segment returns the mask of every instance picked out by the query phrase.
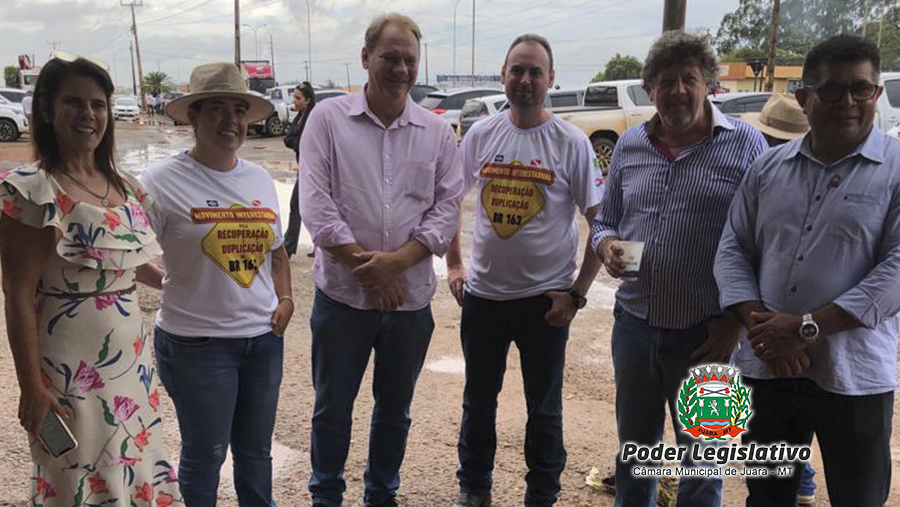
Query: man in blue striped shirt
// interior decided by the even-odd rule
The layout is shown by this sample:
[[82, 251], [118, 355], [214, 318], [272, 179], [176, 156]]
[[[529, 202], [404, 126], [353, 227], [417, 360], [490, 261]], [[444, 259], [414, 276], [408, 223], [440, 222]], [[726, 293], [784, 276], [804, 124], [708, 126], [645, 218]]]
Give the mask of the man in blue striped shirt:
[[[812, 127], [808, 135], [767, 152], [755, 162], [734, 199], [716, 258], [715, 275], [721, 291], [721, 305], [736, 312], [749, 331], [734, 359], [751, 391], [754, 413], [744, 437], [744, 443], [809, 445], [815, 433], [820, 445], [831, 506], [883, 507], [890, 491], [893, 393], [897, 386], [897, 313], [900, 309], [900, 144], [872, 126], [877, 102], [882, 90], [879, 84], [880, 57], [874, 43], [860, 37], [845, 35], [823, 41], [808, 53], [803, 69], [803, 87], [795, 93]], [[795, 506], [799, 477], [797, 473], [790, 479], [748, 478], [748, 507]]]
[[[666, 403], [670, 408], [678, 445], [689, 446], [695, 441], [677, 422], [676, 402], [679, 388], [693, 365], [712, 362], [727, 363], [738, 336], [739, 322], [721, 312], [713, 271], [713, 261], [730, 202], [751, 162], [767, 147], [762, 135], [746, 123], [725, 117], [705, 97], [719, 70], [707, 38], [674, 31], [665, 33], [650, 49], [643, 72], [644, 86], [659, 111], [650, 121], [627, 131], [617, 143], [603, 200], [593, 227], [593, 245], [610, 275], [618, 278], [625, 273], [620, 240], [642, 241], [645, 245], [637, 279], [623, 281], [617, 292], [612, 348], [615, 371], [617, 421], [620, 444], [655, 445], [663, 436]], [[630, 464], [616, 459], [616, 506], [656, 506], [656, 479], [633, 477]], [[722, 478], [682, 477], [676, 502], [679, 507], [711, 507], [721, 505]], [[694, 466], [688, 452], [682, 465]]]

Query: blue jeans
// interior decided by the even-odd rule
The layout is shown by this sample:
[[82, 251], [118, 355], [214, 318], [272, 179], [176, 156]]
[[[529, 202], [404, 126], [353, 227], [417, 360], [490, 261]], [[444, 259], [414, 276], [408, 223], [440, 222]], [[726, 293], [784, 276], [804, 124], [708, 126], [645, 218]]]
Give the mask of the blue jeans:
[[315, 397], [311, 444], [312, 473], [308, 486], [314, 500], [332, 507], [340, 507], [346, 486], [343, 475], [350, 442], [353, 406], [371, 355], [374, 349], [373, 393], [375, 402], [370, 427], [368, 461], [364, 476], [365, 488], [365, 506], [381, 503], [394, 497], [400, 485], [399, 470], [404, 456], [411, 419], [409, 410], [416, 382], [423, 365], [434, 327], [430, 306], [416, 311], [383, 312], [357, 309], [333, 300], [317, 289], [310, 321], [312, 336], [312, 368]]
[[[614, 311], [615, 321], [612, 333], [612, 349], [616, 387], [616, 415], [620, 446], [628, 441], [641, 445], [655, 445], [662, 440], [665, 421], [665, 409], [668, 405], [678, 445], [689, 449], [681, 464], [687, 468], [696, 465], [691, 458], [690, 447], [695, 443], [701, 442], [682, 430], [678, 417], [676, 400], [682, 383], [690, 374], [689, 368], [698, 364], [689, 356], [707, 337], [707, 325], [701, 324], [682, 330], [671, 330], [652, 327], [644, 320], [632, 315], [617, 306]], [[654, 507], [657, 502], [657, 478], [635, 478], [632, 474], [633, 461], [622, 462], [617, 455], [616, 474], [616, 507]], [[680, 507], [719, 507], [722, 502], [722, 478], [681, 477], [679, 484], [676, 505]], [[717, 445], [706, 441], [703, 445]], [[699, 462], [696, 466], [709, 466]]]
[[181, 435], [181, 454], [179, 466], [179, 482], [186, 504], [192, 507], [212, 507], [216, 505], [220, 471], [230, 444], [232, 450], [234, 482], [239, 505], [251, 507], [273, 507], [271, 443], [282, 376], [283, 352], [283, 339], [271, 333], [245, 338], [181, 337], [155, 327], [155, 346], [159, 376], [175, 406]]
[[811, 496], [815, 494], [816, 486], [814, 479], [815, 473], [816, 473], [814, 467], [809, 462], [805, 462], [804, 465], [799, 488], [799, 494], [805, 496]]
[[462, 307], [461, 338], [466, 364], [466, 380], [463, 402], [463, 414], [458, 445], [460, 465], [457, 474], [461, 490], [472, 493], [490, 492], [497, 440], [495, 424], [498, 396], [501, 390], [510, 343], [514, 342], [519, 349], [528, 416], [525, 441], [525, 459], [527, 466], [525, 503], [529, 506], [549, 506], [554, 504], [560, 488], [560, 476], [565, 466], [567, 457], [563, 442], [562, 423], [562, 391], [565, 356], [569, 327], [553, 327], [544, 318], [552, 303], [544, 295], [509, 301], [490, 301], [466, 293]]

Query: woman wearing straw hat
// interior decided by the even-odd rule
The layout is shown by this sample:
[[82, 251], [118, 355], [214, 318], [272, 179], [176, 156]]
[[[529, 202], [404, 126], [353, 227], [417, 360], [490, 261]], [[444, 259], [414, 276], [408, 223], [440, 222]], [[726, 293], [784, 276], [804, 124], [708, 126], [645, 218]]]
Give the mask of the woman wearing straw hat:
[[270, 449], [282, 373], [283, 333], [294, 310], [287, 256], [283, 245], [276, 193], [271, 177], [260, 167], [235, 155], [244, 141], [249, 124], [270, 115], [272, 108], [268, 100], [249, 94], [237, 68], [225, 62], [195, 67], [190, 78], [191, 93], [166, 105], [166, 115], [193, 127], [196, 142], [191, 149], [157, 163], [146, 170], [142, 179], [156, 202], [149, 218], [162, 247], [165, 273], [161, 275], [162, 301], [156, 320], [155, 348], [161, 380], [175, 404], [182, 440], [179, 476], [184, 499], [190, 507], [215, 506], [220, 470], [230, 444], [234, 462], [234, 482], [240, 506], [274, 506], [271, 493], [272, 471]]

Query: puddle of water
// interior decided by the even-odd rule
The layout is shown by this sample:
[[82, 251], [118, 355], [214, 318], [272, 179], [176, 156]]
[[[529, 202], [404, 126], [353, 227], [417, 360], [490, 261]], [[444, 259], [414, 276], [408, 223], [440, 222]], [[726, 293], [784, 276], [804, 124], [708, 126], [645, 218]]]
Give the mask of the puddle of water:
[[426, 369], [433, 372], [440, 373], [463, 375], [465, 374], [465, 362], [463, 358], [454, 356], [442, 356], [439, 360], [424, 364]]
[[171, 156], [182, 150], [171, 146], [162, 146], [155, 144], [149, 144], [146, 147], [127, 151], [120, 161], [121, 167], [135, 175], [140, 175], [149, 165], [157, 160]]

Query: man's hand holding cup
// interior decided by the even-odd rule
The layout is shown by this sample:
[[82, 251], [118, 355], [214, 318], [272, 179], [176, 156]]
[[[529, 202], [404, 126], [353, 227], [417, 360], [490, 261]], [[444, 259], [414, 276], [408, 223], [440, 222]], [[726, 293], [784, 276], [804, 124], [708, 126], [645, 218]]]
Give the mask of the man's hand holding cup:
[[623, 276], [625, 272], [626, 266], [625, 262], [623, 258], [624, 254], [624, 250], [620, 244], [618, 238], [612, 237], [605, 237], [598, 246], [597, 252], [608, 274], [615, 278], [619, 278]]

